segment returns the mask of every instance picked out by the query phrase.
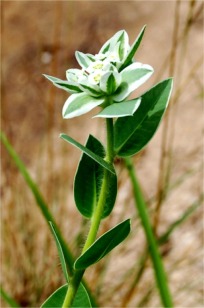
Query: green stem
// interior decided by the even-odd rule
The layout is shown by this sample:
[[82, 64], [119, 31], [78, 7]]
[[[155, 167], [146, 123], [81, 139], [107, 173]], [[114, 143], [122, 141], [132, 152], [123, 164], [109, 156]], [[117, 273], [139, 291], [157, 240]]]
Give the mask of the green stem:
[[[100, 225], [101, 219], [103, 213], [109, 185], [109, 171], [106, 169], [104, 169], [104, 176], [102, 185], [97, 205], [94, 212], [93, 216], [91, 220], [91, 224], [89, 232], [84, 246], [82, 252], [83, 253], [93, 244], [96, 239], [97, 233]], [[68, 289], [62, 308], [72, 307], [71, 306], [73, 302], [78, 288], [85, 271], [86, 270], [75, 270], [73, 275], [70, 280]], [[110, 163], [113, 163], [114, 156], [113, 145], [113, 119], [106, 119], [107, 137], [107, 144], [106, 155], [105, 160]]]
[[166, 275], [164, 267], [159, 250], [156, 239], [153, 233], [145, 202], [144, 198], [137, 179], [135, 172], [133, 163], [130, 158], [125, 158], [124, 160], [129, 173], [130, 178], [132, 183], [134, 196], [135, 198], [137, 208], [144, 230], [149, 247], [150, 256], [152, 260], [157, 284], [160, 294], [161, 300], [165, 308], [166, 307], [173, 307], [173, 303], [169, 289]]
[[107, 137], [107, 149], [106, 158], [105, 160], [110, 163], [112, 163], [114, 158], [114, 138], [113, 123], [113, 119], [111, 118], [107, 118], [106, 121]]

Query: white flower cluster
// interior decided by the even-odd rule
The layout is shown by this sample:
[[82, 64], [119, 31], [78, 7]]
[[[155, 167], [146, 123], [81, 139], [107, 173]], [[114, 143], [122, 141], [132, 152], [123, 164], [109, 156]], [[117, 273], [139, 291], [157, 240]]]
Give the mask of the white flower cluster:
[[133, 57], [136, 50], [142, 37], [144, 29], [140, 34], [131, 48], [129, 44], [129, 39], [126, 31], [122, 30], [117, 33], [103, 45], [98, 54], [94, 55], [90, 54], [85, 54], [81, 52], [77, 51], [75, 55], [81, 69], [68, 69], [66, 73], [67, 82], [51, 76], [45, 75], [54, 85], [67, 91], [72, 94], [67, 100], [63, 108], [63, 118], [71, 118], [85, 113], [97, 106], [102, 104], [108, 100], [112, 103], [121, 103], [136, 89], [148, 79], [153, 74], [153, 68], [149, 65], [138, 62], [134, 62]]

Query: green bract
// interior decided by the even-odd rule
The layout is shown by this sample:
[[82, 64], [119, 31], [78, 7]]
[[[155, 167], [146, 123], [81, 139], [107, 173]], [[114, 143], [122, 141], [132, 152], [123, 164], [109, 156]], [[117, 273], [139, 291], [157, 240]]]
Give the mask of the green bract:
[[[143, 64], [139, 62], [135, 62], [133, 58], [142, 38], [145, 28], [143, 28], [139, 35], [131, 47], [130, 48], [128, 35], [125, 30], [119, 31], [103, 45], [98, 54], [93, 55], [84, 53], [77, 51], [75, 55], [81, 69], [68, 69], [66, 73], [67, 80], [65, 81], [51, 76], [45, 75], [55, 86], [65, 90], [72, 94], [65, 102], [62, 112], [63, 117], [67, 119], [82, 115], [88, 112], [97, 106], [101, 106], [104, 112], [98, 114], [98, 117], [119, 117], [127, 116], [127, 112], [120, 112], [124, 109], [124, 105], [120, 107], [120, 103], [124, 103], [128, 96], [148, 79], [153, 74], [153, 68], [147, 64]], [[114, 103], [118, 104], [111, 113], [109, 109], [107, 115], [105, 110]]]

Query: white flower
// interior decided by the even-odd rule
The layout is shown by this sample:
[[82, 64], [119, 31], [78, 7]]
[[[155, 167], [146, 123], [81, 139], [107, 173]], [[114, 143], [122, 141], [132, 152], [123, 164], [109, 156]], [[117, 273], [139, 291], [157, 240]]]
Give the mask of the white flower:
[[66, 71], [66, 76], [68, 81], [73, 82], [77, 82], [75, 83], [79, 82], [85, 78], [86, 78], [87, 75], [84, 70], [76, 69], [70, 69]]
[[88, 66], [86, 70], [88, 73], [92, 73], [96, 71], [103, 70], [106, 64], [107, 63], [102, 62], [104, 61], [96, 60], [98, 61], [93, 62]]
[[98, 69], [97, 71], [97, 69], [91, 73], [88, 77], [88, 81], [92, 84], [95, 85], [99, 84], [100, 81], [102, 76], [104, 73], [103, 71]]
[[76, 51], [75, 56], [82, 69], [70, 69], [66, 71], [67, 82], [51, 76], [45, 76], [56, 86], [70, 92], [72, 94], [68, 99], [63, 109], [63, 116], [66, 118], [74, 117], [83, 114], [100, 105], [104, 103], [107, 99], [113, 103], [120, 103], [127, 99], [128, 96], [151, 76], [153, 72], [153, 68], [151, 66], [137, 62], [134, 62], [133, 57], [141, 41], [144, 31], [144, 27], [131, 47], [129, 45], [129, 39], [127, 33], [123, 30], [119, 31], [103, 45], [98, 54], [92, 55]]

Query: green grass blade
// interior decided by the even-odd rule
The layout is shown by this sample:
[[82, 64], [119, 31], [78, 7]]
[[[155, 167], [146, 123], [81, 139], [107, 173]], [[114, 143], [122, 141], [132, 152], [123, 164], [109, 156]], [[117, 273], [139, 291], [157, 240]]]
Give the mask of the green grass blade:
[[167, 278], [163, 264], [160, 254], [157, 242], [153, 233], [145, 202], [144, 197], [141, 190], [135, 174], [134, 167], [131, 159], [129, 158], [124, 159], [132, 183], [134, 196], [137, 209], [146, 237], [149, 248], [149, 252], [152, 260], [156, 280], [160, 295], [161, 300], [165, 308], [166, 307], [173, 307], [173, 303], [168, 285]]
[[24, 178], [28, 186], [32, 192], [41, 211], [48, 225], [50, 220], [55, 227], [55, 230], [60, 241], [62, 245], [62, 247], [70, 274], [72, 273], [73, 256], [66, 243], [52, 215], [49, 210], [47, 205], [42, 196], [39, 190], [37, 185], [35, 184], [27, 170], [26, 167], [11, 145], [3, 132], [1, 132], [0, 137], [5, 147], [9, 154], [12, 158], [20, 172]]
[[4, 301], [11, 307], [20, 307], [20, 305], [9, 295], [8, 294], [1, 286], [0, 289], [0, 294]]

